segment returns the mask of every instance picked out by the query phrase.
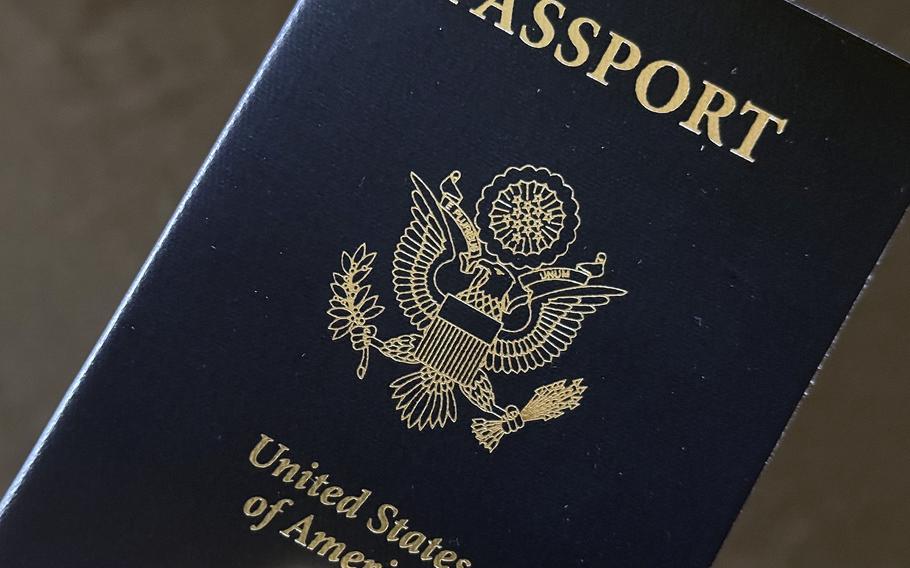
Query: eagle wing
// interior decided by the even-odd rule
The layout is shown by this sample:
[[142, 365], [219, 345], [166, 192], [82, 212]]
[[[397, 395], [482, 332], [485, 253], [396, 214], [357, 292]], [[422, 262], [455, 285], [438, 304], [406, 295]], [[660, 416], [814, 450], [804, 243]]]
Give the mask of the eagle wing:
[[560, 290], [543, 295], [532, 300], [527, 324], [520, 330], [502, 330], [493, 343], [487, 356], [486, 367], [494, 372], [513, 373], [523, 373], [540, 367], [558, 358], [573, 342], [586, 316], [594, 313], [598, 307], [608, 304], [611, 298], [626, 295], [625, 290], [604, 286], [585, 285]]
[[435, 271], [442, 264], [454, 258], [455, 252], [452, 247], [450, 231], [433, 193], [415, 173], [410, 174], [415, 188], [412, 192], [412, 219], [395, 249], [393, 264], [393, 284], [398, 303], [413, 325], [422, 330], [436, 313], [444, 298], [434, 280]]

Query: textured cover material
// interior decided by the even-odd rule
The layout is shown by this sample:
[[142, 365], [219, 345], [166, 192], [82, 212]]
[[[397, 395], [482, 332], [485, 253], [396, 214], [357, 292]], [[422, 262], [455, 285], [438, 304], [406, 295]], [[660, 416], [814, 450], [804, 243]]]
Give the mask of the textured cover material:
[[783, 2], [708, 0], [702, 2], [405, 0], [399, 2], [307, 0], [297, 7], [121, 307], [1, 505], [0, 566], [342, 566], [347, 567], [708, 566], [910, 199], [910, 74], [906, 64]]

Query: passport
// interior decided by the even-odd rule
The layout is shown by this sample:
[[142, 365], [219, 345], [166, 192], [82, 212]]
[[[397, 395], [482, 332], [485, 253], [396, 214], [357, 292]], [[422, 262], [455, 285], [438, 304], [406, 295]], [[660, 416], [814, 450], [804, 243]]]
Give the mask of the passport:
[[296, 7], [124, 300], [1, 504], [0, 564], [6, 567], [209, 566], [471, 567], [708, 566], [910, 201], [910, 72], [908, 64], [782, 1], [402, 0], [398, 2], [305, 0]]

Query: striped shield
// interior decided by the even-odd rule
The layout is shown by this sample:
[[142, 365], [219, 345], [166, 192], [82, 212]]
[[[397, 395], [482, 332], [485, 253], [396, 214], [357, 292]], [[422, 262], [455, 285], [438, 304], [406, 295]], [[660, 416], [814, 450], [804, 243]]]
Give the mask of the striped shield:
[[449, 295], [442, 304], [437, 314], [426, 328], [416, 351], [416, 358], [427, 367], [460, 384], [469, 384], [483, 364], [491, 344], [501, 328], [501, 323], [491, 318], [453, 296]]

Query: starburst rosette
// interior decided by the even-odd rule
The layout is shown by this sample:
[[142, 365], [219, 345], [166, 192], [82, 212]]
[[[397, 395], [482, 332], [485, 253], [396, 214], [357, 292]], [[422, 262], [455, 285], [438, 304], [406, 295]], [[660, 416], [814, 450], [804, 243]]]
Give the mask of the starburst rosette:
[[480, 238], [487, 245], [487, 250], [501, 262], [517, 268], [533, 268], [551, 264], [567, 252], [569, 247], [575, 240], [580, 221], [578, 214], [579, 207], [572, 189], [559, 174], [555, 174], [546, 168], [527, 165], [520, 168], [510, 167], [484, 188], [477, 206], [476, 223], [480, 232]]

